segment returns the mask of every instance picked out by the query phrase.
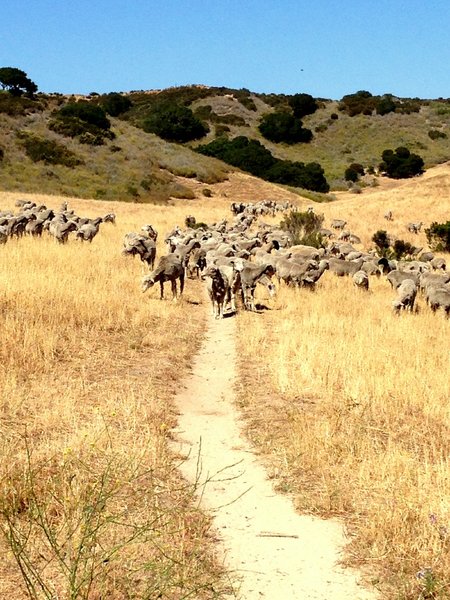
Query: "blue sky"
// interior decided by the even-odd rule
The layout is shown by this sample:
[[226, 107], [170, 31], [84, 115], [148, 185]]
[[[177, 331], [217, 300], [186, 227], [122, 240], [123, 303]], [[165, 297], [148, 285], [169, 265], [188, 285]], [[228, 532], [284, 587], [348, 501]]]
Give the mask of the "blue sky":
[[391, 93], [403, 97], [437, 98], [450, 96], [450, 0], [375, 0], [277, 0], [125, 0], [2, 0], [0, 6], [0, 66], [12, 66], [24, 70], [42, 92], [81, 93], [159, 89], [172, 86], [191, 84], [245, 88], [258, 92], [292, 93], [305, 92], [317, 97], [340, 99], [343, 95], [364, 89], [374, 94]]

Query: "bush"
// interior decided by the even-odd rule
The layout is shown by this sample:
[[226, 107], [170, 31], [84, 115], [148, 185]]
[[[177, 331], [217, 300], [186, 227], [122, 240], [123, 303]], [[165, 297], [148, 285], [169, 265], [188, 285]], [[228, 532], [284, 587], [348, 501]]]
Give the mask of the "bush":
[[397, 179], [404, 178], [409, 178], [422, 173], [424, 165], [424, 161], [419, 155], [411, 153], [406, 147], [398, 147], [395, 152], [390, 149], [383, 151], [382, 156], [382, 161], [379, 166], [380, 170], [381, 171], [390, 177]]
[[131, 108], [132, 103], [128, 96], [113, 92], [105, 95], [101, 96], [99, 100], [99, 104], [107, 114], [111, 116], [116, 117], [122, 114]]
[[285, 112], [278, 112], [269, 114], [262, 117], [260, 124], [258, 128], [261, 134], [267, 139], [276, 143], [284, 142], [288, 144], [302, 143], [306, 143], [310, 142], [313, 136], [312, 131], [303, 127], [301, 121], [290, 114]]
[[443, 223], [433, 222], [429, 228], [424, 230], [429, 244], [432, 249], [436, 251], [441, 251], [450, 252], [450, 221]]
[[25, 149], [27, 156], [34, 162], [42, 161], [46, 164], [60, 164], [72, 168], [84, 162], [63, 145], [53, 140], [44, 138], [21, 131], [17, 135]]
[[372, 237], [372, 239], [380, 256], [390, 258], [394, 258], [398, 260], [411, 255], [414, 249], [414, 247], [408, 242], [401, 240], [395, 240], [394, 244], [391, 247], [391, 242], [387, 233], [385, 230], [378, 230]]
[[224, 125], [220, 124], [215, 127], [215, 137], [220, 137], [225, 135], [231, 131], [230, 129], [231, 128], [226, 125]]
[[155, 134], [167, 141], [174, 142], [183, 143], [203, 137], [210, 130], [199, 119], [195, 117], [191, 110], [187, 107], [174, 104], [161, 104], [153, 110], [149, 117], [144, 120], [143, 127], [144, 131]]
[[67, 118], [76, 118], [83, 122], [88, 123], [104, 130], [110, 130], [111, 124], [105, 112], [101, 106], [85, 101], [80, 101], [78, 102], [71, 102], [65, 105], [55, 113], [55, 117], [63, 120]]
[[206, 198], [211, 198], [213, 194], [212, 195], [212, 191], [208, 188], [204, 188], [202, 191], [203, 196], [208, 197]]
[[428, 136], [433, 140], [442, 139], [447, 139], [447, 134], [438, 130], [429, 130], [428, 132]]
[[289, 98], [288, 103], [292, 110], [295, 118], [300, 119], [308, 115], [312, 114], [316, 112], [318, 108], [318, 104], [316, 100], [310, 95], [305, 93], [301, 93], [293, 95]]
[[306, 212], [292, 211], [284, 217], [280, 224], [281, 229], [287, 231], [292, 235], [293, 243], [309, 245], [318, 248], [323, 246], [323, 239], [319, 232], [324, 220], [324, 216], [311, 212]]
[[0, 91], [0, 112], [14, 117], [15, 116], [23, 115], [30, 111], [41, 111], [45, 108], [42, 103], [36, 100], [33, 100], [23, 96], [18, 97], [16, 96], [12, 96], [9, 92]]
[[4, 152], [3, 148], [0, 147], [0, 162], [3, 161], [4, 157]]
[[329, 192], [329, 186], [325, 178], [323, 168], [317, 163], [310, 163], [306, 165], [300, 162], [283, 161], [275, 158], [268, 149], [263, 146], [259, 141], [249, 139], [244, 136], [239, 136], [230, 141], [223, 136], [206, 145], [197, 146], [196, 150], [204, 155], [216, 157], [234, 166], [249, 172], [258, 177], [276, 183], [295, 186], [320, 192]]
[[374, 243], [378, 252], [382, 256], [386, 256], [390, 247], [390, 241], [388, 237], [387, 231], [383, 230], [379, 230], [372, 236], [372, 240]]
[[347, 181], [356, 182], [359, 180], [360, 176], [364, 175], [364, 168], [361, 164], [357, 163], [353, 163], [349, 165], [349, 166], [345, 171], [345, 180]]

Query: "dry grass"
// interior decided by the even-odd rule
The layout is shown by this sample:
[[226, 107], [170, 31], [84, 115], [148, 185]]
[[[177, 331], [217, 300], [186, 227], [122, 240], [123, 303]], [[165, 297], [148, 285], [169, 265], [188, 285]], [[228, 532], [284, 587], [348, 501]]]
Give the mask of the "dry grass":
[[[213, 198], [165, 207], [68, 199], [78, 213], [94, 216], [114, 210], [119, 225], [104, 224], [92, 245], [71, 243], [61, 248], [50, 240], [9, 240], [0, 253], [1, 390], [0, 445], [0, 513], [16, 530], [16, 544], [28, 538], [27, 551], [40, 576], [50, 588], [62, 598], [185, 598], [220, 598], [227, 594], [227, 580], [215, 558], [209, 520], [196, 509], [192, 488], [180, 479], [167, 442], [176, 419], [171, 402], [182, 373], [188, 369], [203, 332], [205, 306], [195, 304], [202, 298], [196, 283], [188, 281], [185, 298], [176, 304], [158, 301], [158, 288], [143, 297], [138, 286], [143, 269], [139, 261], [119, 255], [124, 234], [150, 222], [160, 231], [159, 254], [163, 252], [162, 237], [176, 224], [183, 225], [187, 213], [206, 223], [228, 217], [230, 200], [291, 199], [302, 207], [314, 203], [242, 174], [233, 174], [228, 181], [211, 186]], [[365, 565], [387, 597], [406, 600], [447, 597], [450, 567], [448, 527], [449, 519], [449, 323], [439, 314], [433, 315], [419, 298], [420, 312], [395, 318], [390, 311], [392, 293], [384, 280], [374, 281], [371, 292], [365, 297], [346, 280], [339, 280], [326, 273], [315, 294], [282, 288], [271, 310], [262, 315], [239, 313], [241, 373], [238, 398], [247, 418], [248, 434], [264, 454], [279, 488], [293, 492], [300, 511], [341, 515], [349, 526], [349, 561]], [[394, 184], [386, 181], [360, 195], [340, 194], [338, 202], [316, 205], [326, 218], [345, 218], [367, 248], [376, 229], [383, 229], [417, 245], [426, 245], [425, 235], [413, 236], [404, 227], [409, 220], [448, 220], [448, 166], [444, 165], [418, 179]], [[26, 597], [14, 558], [3, 544], [0, 566], [0, 597]], [[19, 193], [0, 195], [0, 208], [12, 207]], [[32, 195], [35, 200], [57, 207], [62, 198]], [[199, 196], [205, 184], [183, 179]], [[382, 218], [387, 208], [395, 213], [392, 224]]]
[[[449, 348], [450, 323], [441, 313], [433, 314], [420, 297], [418, 314], [395, 316], [391, 310], [392, 291], [384, 278], [373, 280], [369, 295], [354, 288], [351, 281], [326, 273], [315, 293], [282, 287], [270, 310], [263, 315], [239, 314], [241, 373], [239, 400], [246, 415], [249, 435], [266, 458], [279, 489], [292, 492], [299, 510], [325, 515], [335, 514], [344, 517], [349, 535], [348, 561], [365, 566], [369, 575], [390, 599], [449, 598], [450, 548], [450, 371]], [[425, 235], [409, 236], [403, 223], [421, 218], [425, 223], [448, 220], [449, 168], [447, 164], [424, 178], [388, 190], [368, 191], [358, 198], [348, 195], [335, 203], [316, 207], [330, 217], [348, 218], [352, 230], [367, 243], [376, 229], [386, 228], [417, 245], [426, 243]], [[392, 208], [396, 220], [391, 224], [382, 220], [386, 208]]]
[[[140, 261], [120, 255], [123, 234], [151, 221], [162, 237], [177, 223], [182, 224], [187, 211], [181, 204], [168, 209], [70, 199], [68, 204], [80, 214], [92, 216], [115, 210], [118, 225], [104, 224], [91, 246], [73, 241], [62, 247], [48, 238], [11, 240], [0, 250], [0, 321], [3, 341], [0, 347], [0, 386], [2, 390], [0, 426], [0, 509], [2, 529], [10, 536], [10, 547], [1, 542], [0, 597], [25, 598], [25, 590], [11, 548], [27, 574], [30, 597], [57, 598], [220, 598], [228, 585], [220, 564], [215, 560], [209, 520], [196, 508], [192, 487], [181, 480], [167, 443], [176, 418], [170, 401], [200, 342], [204, 327], [204, 307], [194, 304], [201, 296], [198, 284], [189, 281], [184, 299], [176, 303], [160, 301], [158, 288], [142, 296], [139, 284], [143, 271]], [[33, 195], [33, 199], [58, 208], [62, 198]], [[12, 208], [17, 194], [1, 194], [1, 208]]]

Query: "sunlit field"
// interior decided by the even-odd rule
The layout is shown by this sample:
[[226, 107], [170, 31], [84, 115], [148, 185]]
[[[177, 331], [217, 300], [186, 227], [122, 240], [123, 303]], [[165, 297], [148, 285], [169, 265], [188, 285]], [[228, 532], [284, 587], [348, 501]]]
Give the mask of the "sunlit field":
[[[229, 202], [261, 199], [247, 175], [213, 185], [214, 197], [165, 206], [67, 199], [77, 214], [94, 217], [115, 211], [118, 225], [103, 223], [91, 245], [71, 238], [62, 246], [49, 237], [12, 239], [0, 247], [0, 388], [0, 525], [0, 598], [63, 599], [208, 599], [229, 597], [231, 582], [219, 558], [210, 519], [199, 510], [195, 487], [182, 480], [170, 444], [177, 417], [172, 400], [203, 339], [209, 307], [200, 281], [187, 279], [184, 296], [174, 303], [167, 283], [165, 300], [159, 300], [159, 285], [142, 295], [139, 282], [147, 270], [138, 258], [121, 255], [123, 236], [149, 222], [159, 231], [158, 256], [166, 252], [164, 236], [190, 214], [206, 224], [232, 217]], [[263, 288], [257, 290], [260, 313], [238, 312], [236, 400], [243, 413], [249, 437], [265, 461], [278, 491], [291, 493], [300, 512], [342, 517], [350, 541], [343, 561], [362, 568], [367, 580], [391, 600], [445, 599], [450, 596], [450, 322], [441, 311], [433, 314], [419, 293], [416, 313], [395, 315], [390, 305], [395, 296], [384, 276], [371, 278], [369, 293], [356, 289], [350, 280], [325, 272], [315, 292], [278, 285], [276, 298], [270, 299]], [[444, 222], [450, 218], [449, 166], [441, 166], [416, 179], [394, 184], [386, 182], [361, 194], [337, 193], [338, 201], [320, 204], [285, 193], [303, 209], [309, 205], [325, 216], [325, 228], [334, 217], [347, 220], [349, 230], [362, 238], [358, 249], [369, 249], [374, 232], [381, 229], [426, 250], [425, 228], [433, 221]], [[64, 199], [59, 197], [1, 193], [0, 209], [13, 209], [16, 198], [29, 198], [57, 209]], [[419, 236], [408, 232], [405, 225], [412, 220], [425, 222]], [[184, 182], [200, 195], [194, 180]], [[283, 198], [283, 188], [277, 188], [276, 200]], [[392, 223], [382, 216], [392, 209]], [[263, 221], [278, 223], [280, 216]], [[263, 197], [271, 198], [268, 186]]]
[[[349, 545], [345, 561], [364, 568], [367, 576], [389, 599], [450, 598], [450, 322], [440, 310], [434, 315], [419, 294], [416, 313], [395, 315], [390, 307], [395, 295], [385, 277], [371, 278], [369, 293], [356, 289], [349, 278], [339, 278], [327, 271], [313, 293], [280, 286], [276, 300], [270, 301], [260, 291], [260, 302], [271, 309], [260, 315], [245, 313], [239, 314], [240, 404], [246, 414], [248, 434], [266, 458], [277, 488], [292, 493], [299, 510], [323, 516], [338, 515], [346, 521]], [[429, 180], [415, 190], [413, 181], [394, 191], [355, 197], [348, 195], [339, 202], [321, 206], [318, 211], [327, 212], [327, 216], [348, 219], [351, 231], [364, 238], [366, 249], [375, 230], [384, 229], [418, 246], [426, 246], [426, 236], [409, 234], [404, 226], [408, 221], [423, 220], [426, 228], [432, 221], [445, 222], [449, 217], [448, 178], [443, 185]], [[382, 220], [387, 207], [395, 213], [393, 223]]]
[[[169, 433], [177, 418], [170, 403], [182, 375], [186, 373], [203, 335], [205, 309], [200, 283], [188, 281], [184, 298], [175, 303], [171, 301], [170, 285], [166, 284], [167, 300], [159, 301], [159, 285], [142, 295], [139, 282], [146, 271], [139, 259], [121, 255], [123, 235], [151, 222], [160, 233], [159, 255], [164, 252], [164, 237], [177, 223], [184, 227], [185, 208], [69, 200], [69, 205], [77, 214], [95, 217], [115, 210], [118, 224], [104, 223], [91, 245], [71, 238], [62, 246], [45, 234], [41, 239], [12, 239], [0, 248], [0, 386], [2, 390], [0, 421], [0, 523], [5, 536], [1, 543], [0, 597], [5, 598], [47, 598], [220, 598], [229, 584], [214, 553], [209, 520], [197, 508], [193, 487], [182, 480], [177, 470], [177, 458], [168, 451]], [[63, 198], [32, 195], [32, 199], [58, 209]], [[24, 195], [0, 194], [0, 209], [13, 208], [15, 199]]]

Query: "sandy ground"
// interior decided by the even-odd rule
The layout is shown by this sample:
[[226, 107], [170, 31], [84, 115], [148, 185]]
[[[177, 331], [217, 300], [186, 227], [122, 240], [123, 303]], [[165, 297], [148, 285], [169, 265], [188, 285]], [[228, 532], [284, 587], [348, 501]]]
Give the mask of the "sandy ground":
[[238, 582], [232, 597], [242, 600], [266, 599], [275, 600], [375, 600], [378, 595], [363, 588], [358, 582], [359, 574], [337, 565], [345, 540], [342, 525], [338, 521], [325, 520], [297, 514], [289, 497], [276, 494], [261, 463], [244, 437], [240, 425], [240, 416], [234, 404], [234, 391], [236, 350], [234, 341], [236, 321], [233, 317], [217, 321], [210, 317], [206, 339], [195, 361], [191, 375], [186, 379], [176, 399], [179, 415], [179, 425], [175, 433], [174, 448], [186, 457], [182, 469], [186, 478], [193, 482], [198, 481], [202, 507], [211, 511], [223, 553], [224, 564], [235, 575]]

